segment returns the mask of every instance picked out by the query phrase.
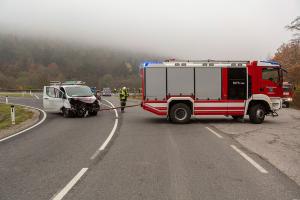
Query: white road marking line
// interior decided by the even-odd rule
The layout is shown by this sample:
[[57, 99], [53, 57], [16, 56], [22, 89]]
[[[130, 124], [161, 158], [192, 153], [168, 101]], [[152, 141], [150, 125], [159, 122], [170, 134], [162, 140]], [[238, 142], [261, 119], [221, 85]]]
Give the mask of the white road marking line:
[[0, 139], [0, 142], [2, 142], [16, 136], [21, 134], [34, 128], [44, 122], [47, 116], [46, 112], [41, 109], [33, 107], [20, 104], [13, 104], [16, 105], [23, 106], [29, 108], [38, 110], [43, 113], [43, 118], [37, 123], [32, 126], [25, 129], [14, 134], [4, 138]]
[[33, 95], [37, 98], [35, 99], [41, 99], [35, 94]]
[[116, 130], [118, 122], [118, 118], [117, 120], [116, 118], [114, 126], [110, 134], [103, 144], [101, 146], [99, 149], [100, 151], [104, 150], [109, 142], [113, 136]]
[[82, 168], [76, 175], [58, 194], [54, 196], [51, 200], [59, 200], [63, 199], [63, 198], [72, 188], [80, 179], [86, 172], [89, 169], [87, 168]]
[[223, 138], [223, 136], [222, 136], [213, 130], [208, 127], [204, 127], [207, 129], [218, 137], [221, 138]]
[[90, 157], [90, 160], [94, 160], [98, 155], [101, 151], [100, 152], [100, 148], [98, 149], [97, 149], [95, 153]]
[[[111, 105], [111, 107], [116, 107], [109, 101], [104, 99], [104, 101], [105, 101]], [[118, 118], [118, 113], [116, 109], [114, 109], [116, 117]]]
[[[100, 152], [104, 150], [109, 143], [112, 138], [114, 135], [118, 125], [118, 113], [116, 109], [114, 109], [114, 110], [116, 117], [115, 122], [113, 128], [110, 133], [109, 135], [104, 142], [100, 147], [90, 158], [92, 160], [93, 160], [97, 157]], [[111, 107], [116, 107], [109, 101], [104, 99], [104, 101], [105, 101], [111, 105]]]
[[234, 145], [229, 145], [237, 152], [249, 162], [262, 173], [268, 173], [268, 171], [266, 170], [251, 158], [249, 156], [239, 149]]
[[113, 108], [112, 107], [103, 103], [99, 102], [99, 104], [105, 106], [109, 108]]

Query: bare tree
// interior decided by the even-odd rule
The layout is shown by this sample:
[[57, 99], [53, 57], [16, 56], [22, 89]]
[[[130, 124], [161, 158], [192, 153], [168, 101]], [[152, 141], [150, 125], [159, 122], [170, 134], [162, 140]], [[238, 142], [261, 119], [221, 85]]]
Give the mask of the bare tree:
[[296, 19], [292, 21], [289, 25], [286, 26], [287, 29], [291, 31], [295, 31], [296, 33], [294, 35], [295, 38], [292, 39], [292, 42], [295, 43], [299, 44], [300, 40], [300, 16], [296, 17]]

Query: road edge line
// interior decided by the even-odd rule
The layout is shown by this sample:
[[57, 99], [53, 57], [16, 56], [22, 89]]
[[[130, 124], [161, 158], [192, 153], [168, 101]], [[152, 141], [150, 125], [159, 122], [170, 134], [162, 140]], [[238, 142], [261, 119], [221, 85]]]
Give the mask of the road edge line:
[[[110, 133], [109, 135], [104, 142], [100, 147], [90, 158], [90, 160], [94, 160], [98, 155], [100, 152], [104, 150], [109, 143], [112, 138], [114, 135], [117, 129], [118, 123], [118, 113], [116, 109], [114, 109], [114, 110], [116, 117], [115, 122], [113, 128]], [[105, 101], [111, 105], [111, 107], [115, 107], [110, 101], [103, 99]]]
[[82, 168], [68, 183], [63, 189], [52, 198], [50, 199], [53, 200], [59, 200], [63, 199], [63, 198], [75, 185], [86, 172], [87, 172], [88, 168]]
[[34, 107], [21, 104], [12, 104], [15, 105], [21, 106], [37, 110], [43, 113], [43, 118], [37, 123], [25, 129], [14, 134], [1, 139], [0, 138], [0, 142], [3, 142], [14, 137], [19, 135], [32, 129], [36, 127], [45, 121], [45, 120], [47, 116], [46, 112], [44, 110]]
[[262, 173], [266, 174], [269, 172], [265, 169], [250, 157], [245, 153], [239, 149], [234, 145], [229, 145], [245, 159], [251, 164], [258, 170]]
[[223, 138], [223, 136], [222, 136], [210, 128], [209, 127], [205, 127], [206, 129], [210, 131], [210, 132], [214, 134], [219, 138]]

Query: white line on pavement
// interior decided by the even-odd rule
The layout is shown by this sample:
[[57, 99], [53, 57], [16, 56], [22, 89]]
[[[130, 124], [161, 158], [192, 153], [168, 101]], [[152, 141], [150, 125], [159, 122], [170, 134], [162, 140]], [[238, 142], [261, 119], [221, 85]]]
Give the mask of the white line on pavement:
[[266, 170], [251, 158], [249, 156], [239, 149], [234, 145], [229, 145], [244, 158], [249, 162], [262, 173], [268, 173], [268, 171]]
[[[104, 99], [104, 101], [105, 101], [111, 105], [111, 107], [116, 107], [109, 101]], [[116, 109], [114, 109], [116, 117], [118, 118], [118, 113]]]
[[218, 137], [221, 138], [223, 138], [223, 136], [222, 136], [213, 130], [208, 127], [204, 127], [207, 129]]
[[25, 129], [14, 134], [9, 136], [2, 139], [0, 139], [0, 142], [2, 142], [16, 136], [21, 134], [34, 128], [44, 122], [47, 116], [46, 112], [41, 109], [33, 107], [20, 104], [13, 104], [16, 105], [23, 106], [28, 108], [35, 109], [43, 113], [43, 118], [37, 123], [32, 126]]
[[[115, 122], [113, 128], [110, 133], [106, 140], [104, 142], [100, 147], [90, 158], [92, 160], [93, 160], [97, 157], [100, 152], [104, 150], [109, 143], [115, 133], [116, 130], [118, 125], [118, 113], [116, 109], [114, 110], [116, 117]], [[110, 101], [104, 99], [104, 101], [105, 101], [111, 105], [111, 107], [115, 107], [114, 106]]]
[[87, 168], [82, 168], [70, 182], [56, 195], [51, 199], [54, 200], [59, 200], [63, 199], [63, 198], [72, 188], [80, 179], [86, 172], [89, 169]]
[[39, 99], [39, 98], [35, 93], [34, 96], [37, 98], [35, 99]]
[[105, 106], [109, 108], [113, 108], [112, 107], [103, 103], [102, 104], [99, 100], [99, 104]]

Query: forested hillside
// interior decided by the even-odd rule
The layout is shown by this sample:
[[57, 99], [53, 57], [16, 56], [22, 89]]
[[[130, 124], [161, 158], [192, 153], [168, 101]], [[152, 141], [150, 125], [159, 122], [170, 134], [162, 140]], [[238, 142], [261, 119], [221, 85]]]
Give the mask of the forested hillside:
[[300, 84], [300, 41], [295, 41], [285, 44], [283, 44], [277, 51], [274, 57], [274, 60], [276, 60], [282, 64], [285, 69], [287, 69], [288, 73], [288, 76], [286, 77], [286, 81], [290, 81], [294, 83], [295, 84]]
[[64, 42], [45, 39], [36, 39], [0, 34], [0, 88], [10, 88], [25, 89], [40, 88], [44, 85], [48, 84], [50, 80], [81, 80], [86, 81], [90, 86], [105, 87], [119, 87], [123, 85], [130, 87], [139, 87], [140, 83], [138, 70], [138, 66], [141, 61], [147, 59], [147, 56], [140, 54], [136, 54], [104, 48], [99, 48]]
[[286, 77], [286, 81], [290, 81], [299, 86], [300, 82], [300, 16], [299, 16], [294, 20], [290, 23], [290, 24], [286, 26], [287, 29], [294, 32], [294, 37], [289, 43], [283, 44], [278, 48], [276, 54], [275, 52], [274, 60], [275, 60], [281, 63], [283, 67], [287, 69], [288, 73], [288, 76]]

